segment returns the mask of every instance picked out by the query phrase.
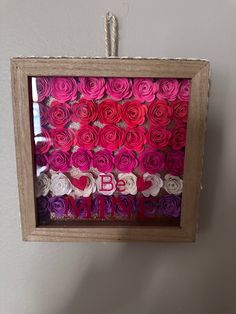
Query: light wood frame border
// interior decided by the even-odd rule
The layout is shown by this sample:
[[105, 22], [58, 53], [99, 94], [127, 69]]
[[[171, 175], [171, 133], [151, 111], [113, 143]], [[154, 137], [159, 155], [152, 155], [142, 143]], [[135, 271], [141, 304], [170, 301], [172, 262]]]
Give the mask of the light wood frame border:
[[[28, 58], [20, 57], [11, 59], [12, 89], [15, 134], [17, 169], [22, 229], [23, 240], [32, 241], [69, 241], [73, 242], [82, 241], [148, 241], [171, 242], [190, 242], [195, 241], [197, 222], [197, 211], [199, 199], [202, 171], [208, 97], [209, 62], [205, 60], [163, 59], [112, 58], [68, 58], [64, 57], [52, 58]], [[184, 184], [180, 227], [138, 226], [118, 226], [64, 227], [36, 227], [34, 184], [34, 176], [31, 131], [28, 78], [32, 76], [95, 76], [126, 77], [152, 77], [159, 78], [163, 77], [182, 78], [192, 78], [190, 106], [189, 110], [185, 159]]]

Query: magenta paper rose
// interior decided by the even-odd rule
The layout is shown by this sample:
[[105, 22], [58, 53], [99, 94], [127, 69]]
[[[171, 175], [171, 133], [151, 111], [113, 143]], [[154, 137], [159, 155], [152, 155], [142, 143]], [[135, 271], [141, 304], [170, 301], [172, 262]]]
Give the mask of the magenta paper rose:
[[173, 175], [182, 176], [184, 171], [184, 152], [180, 151], [171, 151], [167, 153], [166, 160], [166, 169], [169, 173]]
[[79, 148], [78, 150], [72, 153], [71, 158], [71, 163], [75, 168], [79, 168], [82, 171], [86, 171], [90, 169], [91, 164], [92, 160], [92, 156], [93, 156], [91, 151], [90, 150], [82, 149], [84, 148]]
[[61, 102], [64, 102], [76, 99], [77, 93], [77, 83], [75, 79], [74, 78], [64, 77], [53, 77], [51, 83], [51, 93], [52, 97], [56, 99]]
[[142, 152], [139, 157], [139, 163], [141, 172], [147, 172], [151, 174], [155, 174], [160, 172], [164, 170], [165, 166], [164, 154], [161, 152], [149, 150], [145, 150], [147, 151]]
[[48, 159], [49, 164], [51, 169], [55, 171], [67, 172], [69, 170], [70, 166], [70, 154], [67, 152], [57, 151], [53, 151], [50, 155]]
[[38, 101], [40, 102], [44, 100], [44, 99], [50, 95], [51, 91], [51, 80], [49, 78], [43, 77], [37, 77], [36, 80], [36, 85], [38, 96]]
[[48, 122], [48, 116], [49, 118], [48, 113], [49, 107], [40, 103], [39, 104], [39, 108], [40, 118], [40, 122], [41, 126], [44, 125], [46, 125]]
[[134, 152], [123, 148], [115, 156], [114, 161], [116, 168], [120, 171], [124, 173], [128, 173], [133, 171], [138, 165], [138, 161]]
[[187, 80], [182, 80], [180, 84], [179, 89], [178, 97], [181, 101], [185, 101], [188, 102], [190, 97], [190, 94], [191, 84], [190, 80], [186, 79]]
[[119, 101], [120, 100], [127, 98], [130, 98], [132, 95], [132, 83], [131, 79], [123, 78], [109, 78], [107, 81], [106, 86], [106, 90], [108, 95], [115, 100]]
[[149, 102], [153, 101], [155, 97], [156, 87], [152, 79], [134, 79], [133, 88], [133, 93], [135, 97], [135, 99], [140, 101], [142, 102], [146, 101]]
[[82, 93], [83, 97], [89, 100], [94, 100], [100, 99], [104, 96], [105, 90], [105, 80], [104, 78], [94, 77], [81, 77], [79, 82], [78, 85], [78, 90]]
[[159, 79], [156, 83], [156, 89], [157, 87], [156, 95], [159, 100], [161, 100], [166, 99], [170, 101], [174, 101], [177, 97], [179, 89], [179, 83], [177, 79]]
[[98, 169], [97, 170], [100, 172], [106, 173], [112, 171], [114, 167], [114, 160], [113, 156], [111, 152], [105, 149], [98, 151], [94, 154], [93, 159], [93, 167]]

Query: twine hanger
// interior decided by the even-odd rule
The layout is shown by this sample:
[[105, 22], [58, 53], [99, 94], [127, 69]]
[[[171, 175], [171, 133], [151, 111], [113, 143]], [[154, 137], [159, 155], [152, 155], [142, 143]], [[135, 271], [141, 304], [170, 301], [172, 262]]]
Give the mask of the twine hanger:
[[117, 17], [110, 12], [108, 12], [105, 17], [104, 21], [105, 41], [105, 53], [106, 57], [117, 57], [118, 55], [118, 21]]

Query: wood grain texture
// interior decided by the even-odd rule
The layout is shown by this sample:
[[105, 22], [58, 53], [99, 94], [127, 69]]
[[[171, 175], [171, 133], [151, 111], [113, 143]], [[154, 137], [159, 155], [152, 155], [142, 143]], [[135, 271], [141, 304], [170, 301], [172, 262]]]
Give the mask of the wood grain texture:
[[[176, 59], [170, 60], [164, 59], [100, 58], [33, 58], [13, 58], [11, 61], [13, 105], [17, 166], [23, 240], [31, 241], [151, 241], [174, 242], [185, 242], [194, 241], [196, 235], [197, 217], [201, 180], [206, 122], [208, 95], [209, 62], [204, 60], [186, 60]], [[101, 226], [81, 227], [37, 227], [35, 207], [34, 178], [32, 147], [32, 127], [30, 117], [30, 111], [28, 79], [32, 76], [102, 76], [125, 77], [192, 78], [190, 106], [189, 110], [185, 159], [184, 184], [180, 227], [146, 226], [133, 226], [107, 227]]]

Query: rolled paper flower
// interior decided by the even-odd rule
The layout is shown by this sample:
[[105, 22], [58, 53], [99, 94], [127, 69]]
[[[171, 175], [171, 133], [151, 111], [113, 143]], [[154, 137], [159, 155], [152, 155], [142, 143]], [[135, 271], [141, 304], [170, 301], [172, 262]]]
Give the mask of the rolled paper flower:
[[137, 202], [138, 208], [138, 214], [140, 218], [155, 218], [157, 215], [157, 198], [155, 197], [149, 196], [151, 197], [145, 197], [141, 196], [143, 197], [139, 197]]
[[49, 156], [48, 161], [51, 169], [55, 171], [66, 172], [69, 170], [70, 166], [70, 154], [67, 152], [57, 151], [53, 151]]
[[112, 203], [111, 198], [112, 197], [100, 194], [94, 198], [93, 209], [93, 211], [97, 214], [99, 219], [102, 219], [111, 217], [113, 212], [112, 207]]
[[41, 128], [41, 132], [40, 133], [35, 135], [34, 139], [35, 143], [35, 153], [38, 154], [44, 154], [48, 152], [51, 146], [51, 138], [47, 130], [43, 128]]
[[40, 125], [42, 126], [47, 124], [48, 122], [48, 111], [49, 107], [45, 105], [39, 103], [39, 107], [40, 119]]
[[166, 169], [170, 174], [175, 175], [181, 176], [183, 175], [184, 167], [184, 152], [180, 151], [175, 151], [177, 152], [171, 151], [167, 153], [166, 158]]
[[180, 82], [178, 97], [181, 101], [188, 102], [190, 97], [191, 81], [189, 79], [185, 79]]
[[125, 195], [129, 194], [133, 195], [137, 194], [137, 184], [136, 186], [137, 179], [136, 175], [135, 175], [132, 173], [119, 173], [118, 175], [118, 179], [123, 181], [124, 183], [125, 184], [121, 187], [120, 188], [119, 192]]
[[153, 196], [157, 196], [159, 194], [160, 190], [163, 186], [163, 181], [160, 176], [159, 174], [154, 175], [149, 173], [145, 173], [143, 176], [143, 179], [146, 181], [150, 181], [152, 184], [149, 188], [143, 191], [142, 190], [142, 194], [146, 197]]
[[179, 90], [179, 83], [177, 79], [158, 79], [156, 83], [156, 94], [157, 98], [161, 100], [165, 99], [170, 101], [174, 101], [177, 97]]
[[46, 196], [48, 193], [50, 189], [50, 180], [48, 176], [44, 173], [42, 173], [37, 177], [36, 178], [36, 197], [42, 196]]
[[185, 147], [186, 143], [186, 126], [180, 126], [182, 125], [178, 126], [177, 126], [173, 129], [172, 130], [171, 145], [174, 150], [179, 150]]
[[160, 197], [158, 204], [158, 214], [160, 215], [172, 217], [178, 217], [180, 216], [181, 208], [181, 199], [179, 196], [171, 195], [164, 195]]
[[76, 202], [76, 204], [80, 220], [81, 219], [88, 219], [93, 217], [94, 215], [94, 211], [92, 205], [92, 198], [90, 197], [79, 197]]
[[133, 88], [133, 93], [135, 98], [140, 101], [143, 102], [145, 101], [150, 102], [154, 100], [156, 91], [156, 86], [153, 81], [152, 79], [146, 79], [142, 78], [144, 79], [134, 79]]
[[158, 100], [160, 101], [155, 101], [151, 103], [148, 107], [148, 111], [147, 116], [151, 124], [159, 126], [164, 126], [168, 125], [170, 121], [173, 114], [173, 108], [167, 104], [168, 103], [164, 100]]
[[102, 147], [112, 151], [115, 150], [121, 146], [122, 146], [123, 142], [123, 130], [120, 128], [114, 125], [107, 125], [105, 126], [99, 130], [99, 145]]
[[56, 128], [62, 128], [66, 125], [71, 121], [71, 115], [72, 113], [69, 105], [65, 103], [60, 103], [56, 101], [55, 101], [53, 102], [52, 102], [48, 112], [48, 119], [50, 124]]
[[[86, 185], [85, 185], [84, 189], [76, 187], [77, 186], [73, 185], [73, 190], [72, 194], [76, 197], [84, 196], [85, 197], [89, 197], [91, 194], [96, 192], [96, 185], [95, 180], [92, 174], [93, 173], [81, 173], [76, 176], [76, 180], [80, 182], [82, 179], [82, 177], [86, 177], [87, 179]], [[73, 179], [72, 177], [72, 183], [73, 181], [74, 177]]]
[[94, 126], [86, 125], [87, 126], [82, 126], [77, 132], [77, 145], [80, 147], [87, 149], [93, 149], [98, 143], [98, 127]]
[[46, 154], [38, 154], [35, 156], [36, 160], [36, 166], [42, 168], [42, 171], [44, 171], [48, 169], [48, 158]]
[[136, 200], [135, 196], [131, 195], [119, 195], [119, 196], [115, 198], [115, 211], [116, 215], [123, 217], [127, 217], [131, 218], [132, 214], [135, 214], [136, 212]]
[[77, 83], [75, 79], [74, 78], [66, 77], [53, 77], [51, 83], [51, 93], [52, 97], [56, 99], [61, 102], [63, 102], [70, 101], [76, 99], [77, 93]]
[[72, 186], [70, 181], [64, 174], [60, 173], [56, 174], [53, 174], [51, 178], [51, 184], [50, 189], [53, 195], [58, 196], [66, 195], [70, 194], [72, 190]]
[[171, 175], [172, 174], [166, 174], [164, 178], [164, 188], [169, 194], [180, 195], [182, 193], [183, 185], [183, 181], [180, 177]]
[[50, 206], [49, 199], [46, 195], [46, 197], [40, 196], [40, 197], [36, 199], [37, 212], [38, 220], [39, 224], [48, 224], [50, 221]]
[[52, 129], [50, 133], [51, 135], [52, 142], [55, 149], [59, 149], [64, 152], [69, 151], [76, 143], [75, 132], [71, 129]]
[[188, 102], [184, 101], [177, 100], [173, 102], [172, 101], [171, 105], [173, 108], [174, 109], [173, 114], [173, 119], [178, 123], [185, 123], [187, 122], [188, 114]]
[[144, 145], [146, 142], [146, 138], [145, 133], [146, 135], [146, 130], [144, 127], [140, 126], [133, 128], [129, 128], [125, 129], [124, 140], [124, 144], [127, 149], [133, 150], [139, 152], [141, 152], [143, 149]]
[[146, 172], [150, 173], [151, 174], [156, 174], [164, 170], [165, 166], [165, 163], [164, 154], [161, 152], [149, 150], [146, 150], [140, 154], [139, 159], [140, 171], [145, 173]]
[[124, 173], [128, 173], [133, 171], [138, 165], [138, 161], [134, 152], [132, 151], [130, 151], [124, 148], [122, 148], [115, 156], [114, 161], [116, 168], [120, 171]]
[[100, 99], [104, 96], [105, 90], [105, 82], [104, 78], [94, 77], [81, 77], [79, 82], [78, 85], [78, 89], [82, 94], [84, 98], [91, 100], [96, 99], [94, 100]]
[[91, 164], [92, 160], [92, 156], [93, 156], [91, 151], [83, 149], [84, 148], [79, 148], [78, 150], [72, 153], [71, 158], [71, 163], [75, 168], [79, 168], [82, 171], [86, 171], [90, 169]]
[[46, 77], [37, 77], [36, 80], [36, 85], [38, 96], [38, 102], [40, 102], [44, 100], [44, 99], [50, 95], [51, 91], [51, 79]]
[[118, 101], [119, 101], [126, 98], [130, 98], [132, 95], [132, 80], [127, 78], [109, 78], [107, 81], [106, 86], [106, 90], [108, 95], [112, 98]]
[[71, 107], [72, 109], [73, 114], [72, 117], [73, 121], [78, 122], [82, 125], [85, 125], [95, 121], [97, 117], [97, 109], [95, 104], [91, 101], [84, 98], [82, 98], [77, 102], [79, 103], [73, 103]]
[[115, 124], [119, 122], [121, 118], [121, 109], [120, 104], [110, 99], [105, 99], [105, 100], [101, 102], [98, 106], [98, 119], [101, 123], [106, 124]]
[[134, 127], [140, 125], [142, 125], [145, 121], [145, 116], [147, 112], [147, 108], [146, 105], [142, 105], [139, 101], [135, 100], [131, 100], [133, 101], [128, 101], [123, 104], [121, 114], [122, 114], [122, 118], [126, 124], [130, 127]]
[[93, 167], [98, 169], [97, 170], [100, 172], [106, 173], [112, 171], [114, 167], [114, 160], [113, 156], [111, 152], [105, 149], [102, 150], [98, 151], [93, 155]]
[[162, 127], [158, 126], [151, 126], [148, 131], [147, 136], [147, 142], [151, 147], [159, 149], [163, 149], [167, 147], [169, 143], [171, 136], [171, 132], [168, 130]]
[[54, 197], [49, 198], [50, 208], [50, 212], [54, 214], [56, 218], [60, 218], [64, 216], [65, 216], [68, 211], [68, 204], [63, 197], [54, 196]]
[[97, 180], [96, 178], [96, 183], [98, 192], [104, 195], [111, 195], [115, 192], [116, 188], [116, 181], [113, 174], [111, 173], [106, 173], [108, 174], [102, 173], [101, 172], [98, 176]]

